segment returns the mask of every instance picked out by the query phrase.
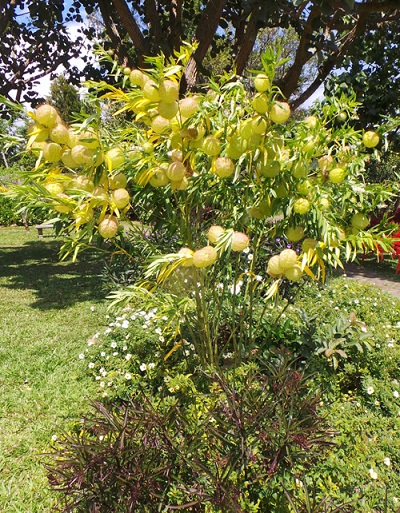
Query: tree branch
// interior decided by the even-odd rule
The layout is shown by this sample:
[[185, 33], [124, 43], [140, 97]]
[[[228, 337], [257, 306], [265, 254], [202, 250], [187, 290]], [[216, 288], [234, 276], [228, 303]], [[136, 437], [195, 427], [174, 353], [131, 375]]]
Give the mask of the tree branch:
[[170, 0], [170, 25], [169, 42], [169, 46], [172, 51], [179, 50], [181, 45], [182, 35], [182, 0]]
[[313, 82], [295, 101], [291, 103], [292, 108], [296, 109], [314, 94], [331, 72], [336, 67], [342, 62], [348, 51], [355, 41], [364, 31], [367, 24], [367, 12], [359, 17], [357, 23], [353, 28], [346, 36], [343, 40], [343, 42], [337, 52], [329, 57], [321, 68], [316, 78]]
[[304, 25], [293, 64], [288, 70], [282, 78], [279, 85], [284, 96], [287, 98], [294, 92], [298, 84], [301, 73], [304, 66], [312, 56], [308, 51], [310, 38], [313, 31], [313, 23], [321, 14], [320, 8], [318, 5], [314, 4]]
[[111, 11], [109, 2], [106, 0], [98, 0], [98, 4], [103, 20], [106, 32], [113, 46], [116, 56], [122, 61], [124, 65], [127, 65], [129, 61], [129, 57], [125, 48], [124, 43], [116, 25], [115, 25], [113, 17], [114, 13]]
[[124, 0], [112, 0], [112, 4], [113, 4], [120, 18], [122, 24], [127, 33], [131, 39], [134, 45], [140, 56], [146, 55], [147, 50], [143, 36], [143, 35], [132, 14], [132, 13]]

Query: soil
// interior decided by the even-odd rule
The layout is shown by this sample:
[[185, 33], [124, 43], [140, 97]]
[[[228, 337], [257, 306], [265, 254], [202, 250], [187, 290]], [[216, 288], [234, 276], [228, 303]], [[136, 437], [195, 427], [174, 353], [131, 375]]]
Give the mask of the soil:
[[359, 266], [355, 264], [346, 264], [345, 268], [345, 272], [348, 277], [356, 280], [362, 283], [368, 283], [376, 286], [388, 293], [396, 297], [400, 300], [400, 282], [398, 276], [395, 275], [391, 278], [387, 276], [383, 276], [371, 268]]

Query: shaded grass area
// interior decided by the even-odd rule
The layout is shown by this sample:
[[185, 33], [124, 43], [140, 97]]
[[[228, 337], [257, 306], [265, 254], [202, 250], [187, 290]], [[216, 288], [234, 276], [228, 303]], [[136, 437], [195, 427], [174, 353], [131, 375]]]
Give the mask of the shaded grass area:
[[43, 454], [49, 451], [52, 436], [59, 430], [69, 425], [90, 408], [88, 398], [94, 395], [93, 382], [79, 371], [78, 355], [85, 346], [87, 338], [100, 329], [105, 317], [106, 304], [98, 275], [101, 269], [101, 262], [94, 257], [86, 255], [77, 263], [59, 262], [58, 253], [60, 242], [48, 236], [39, 241], [36, 231], [26, 232], [23, 227], [0, 228], [0, 464], [0, 512], [41, 513], [51, 511], [55, 501], [54, 494], [48, 490]]

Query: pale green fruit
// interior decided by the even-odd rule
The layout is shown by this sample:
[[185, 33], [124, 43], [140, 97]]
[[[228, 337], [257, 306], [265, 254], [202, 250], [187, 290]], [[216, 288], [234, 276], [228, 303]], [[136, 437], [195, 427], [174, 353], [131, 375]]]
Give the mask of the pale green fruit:
[[[71, 207], [73, 206], [64, 203], [58, 202], [54, 202], [53, 207], [54, 210], [58, 212], [63, 214], [67, 214], [71, 212], [73, 208]], [[57, 196], [60, 198], [64, 199], [69, 200], [69, 197], [65, 194], [60, 192]]]
[[344, 169], [339, 167], [330, 170], [329, 173], [329, 180], [333, 183], [340, 183], [344, 181], [346, 174]]
[[316, 116], [310, 115], [312, 116], [309, 116], [304, 119], [304, 124], [305, 122], [306, 126], [312, 129], [315, 129], [318, 125], [318, 119]]
[[71, 150], [69, 149], [63, 152], [61, 159], [62, 163], [67, 167], [73, 169], [79, 166], [73, 158], [72, 159]]
[[285, 249], [280, 253], [279, 258], [279, 264], [281, 268], [285, 271], [289, 268], [294, 266], [297, 262], [297, 255], [295, 251], [291, 249]]
[[161, 101], [158, 106], [158, 111], [159, 115], [166, 119], [170, 120], [171, 119], [175, 117], [178, 111], [178, 102], [169, 103]]
[[166, 131], [170, 128], [170, 125], [169, 120], [159, 115], [152, 120], [151, 127], [154, 132], [158, 134], [160, 134]]
[[269, 101], [268, 96], [262, 93], [259, 93], [253, 98], [252, 102], [252, 106], [254, 110], [260, 114], [265, 114], [267, 111], [269, 107]]
[[276, 189], [276, 196], [278, 199], [282, 199], [287, 197], [288, 195], [288, 190], [286, 185], [282, 183], [280, 183]]
[[108, 197], [107, 193], [103, 187], [99, 186], [95, 186], [92, 192], [92, 196], [97, 200], [98, 200], [102, 203], [104, 203], [108, 202]]
[[166, 80], [160, 84], [158, 91], [160, 99], [163, 102], [172, 103], [177, 101], [179, 97], [179, 85], [171, 80]]
[[76, 164], [81, 165], [89, 165], [93, 163], [94, 155], [94, 151], [89, 149], [82, 145], [75, 145], [71, 150], [71, 156], [76, 163]]
[[62, 184], [58, 183], [50, 182], [52, 183], [48, 183], [44, 186], [49, 193], [56, 196], [63, 193], [64, 191]]
[[173, 161], [168, 167], [167, 172], [166, 170], [166, 175], [171, 182], [179, 182], [185, 177], [186, 173], [186, 169], [185, 165], [181, 162], [177, 161]]
[[92, 208], [88, 207], [88, 204], [82, 204], [76, 209], [72, 215], [73, 218], [76, 219], [77, 224], [81, 225], [90, 222], [93, 218], [94, 212]]
[[268, 161], [263, 165], [259, 167], [259, 170], [263, 177], [272, 178], [278, 176], [281, 170], [280, 163], [276, 160], [271, 160], [273, 161]]
[[330, 155], [324, 155], [318, 159], [318, 166], [322, 171], [331, 169], [333, 165], [334, 161], [333, 157]]
[[180, 150], [174, 149], [176, 150], [171, 151], [170, 155], [172, 160], [182, 162], [183, 160], [183, 152]]
[[287, 103], [283, 102], [279, 102], [281, 103], [275, 103], [272, 107], [269, 113], [270, 118], [273, 122], [278, 124], [287, 121], [291, 114], [290, 107]]
[[189, 118], [193, 116], [197, 111], [199, 107], [198, 101], [193, 97], [189, 97], [182, 99], [179, 103], [179, 108], [181, 116], [185, 118]]
[[229, 142], [227, 146], [226, 151], [227, 156], [231, 158], [236, 160], [238, 159], [246, 152], [247, 148], [247, 141], [239, 136], [237, 135], [233, 135]]
[[97, 135], [94, 130], [90, 129], [85, 131], [78, 134], [77, 135], [80, 144], [90, 149], [97, 149], [99, 146], [99, 141]]
[[264, 219], [265, 216], [263, 212], [260, 208], [256, 206], [252, 206], [247, 209], [247, 211], [250, 216], [251, 217], [259, 220]]
[[193, 265], [198, 268], [206, 268], [214, 264], [218, 257], [218, 254], [214, 247], [210, 246], [207, 246], [194, 252], [193, 257]]
[[129, 194], [127, 190], [123, 188], [121, 188], [113, 191], [111, 196], [112, 200], [118, 209], [122, 209], [126, 207], [129, 204], [130, 198]]
[[291, 173], [294, 178], [299, 179], [304, 178], [308, 176], [308, 168], [303, 162], [299, 161], [295, 162], [291, 169]]
[[260, 73], [255, 77], [253, 81], [255, 89], [259, 92], [263, 92], [267, 91], [270, 87], [270, 81], [267, 75]]
[[296, 189], [299, 194], [306, 196], [309, 192], [311, 188], [311, 183], [307, 180], [298, 183]]
[[94, 189], [94, 184], [92, 180], [86, 176], [84, 175], [78, 175], [72, 182], [72, 187], [79, 189], [85, 190], [86, 191], [92, 193]]
[[58, 162], [62, 155], [63, 151], [62, 147], [59, 144], [51, 142], [53, 143], [45, 143], [43, 147], [43, 156], [46, 161], [51, 162]]
[[262, 142], [262, 136], [259, 134], [253, 133], [247, 142], [247, 146], [250, 151], [254, 151], [258, 149], [261, 146]]
[[41, 151], [42, 152], [46, 142], [42, 141], [43, 142], [36, 142], [36, 141], [32, 144], [31, 149], [31, 150], [35, 155], [39, 155]]
[[222, 227], [218, 225], [214, 225], [209, 228], [207, 235], [208, 239], [212, 244], [216, 244], [220, 236], [225, 233], [225, 229]]
[[169, 182], [168, 178], [164, 170], [160, 168], [156, 168], [153, 172], [153, 174], [150, 179], [149, 181], [150, 185], [157, 188], [158, 187], [162, 187], [166, 186]]
[[266, 121], [263, 117], [259, 116], [258, 116], [251, 121], [251, 127], [253, 134], [262, 135], [266, 132], [267, 127], [267, 123]]
[[28, 128], [27, 133], [29, 137], [33, 136], [35, 142], [43, 142], [47, 140], [49, 136], [49, 129], [39, 124], [35, 123]]
[[172, 149], [180, 149], [182, 146], [183, 139], [180, 133], [178, 132], [173, 132], [170, 136], [170, 145]]
[[116, 175], [111, 177], [109, 181], [109, 185], [111, 189], [114, 189], [125, 188], [127, 184], [127, 178], [125, 174], [121, 173], [117, 173]]
[[230, 158], [226, 157], [218, 157], [214, 162], [214, 168], [215, 172], [219, 177], [223, 178], [230, 177], [234, 172], [235, 166], [233, 162]]
[[150, 79], [144, 84], [143, 89], [143, 94], [145, 98], [152, 102], [158, 102], [160, 101], [160, 97], [157, 84], [152, 80]]
[[318, 241], [312, 238], [306, 238], [302, 243], [302, 250], [305, 254], [306, 253], [310, 250], [308, 249], [315, 249], [317, 246], [318, 245]]
[[193, 259], [194, 251], [189, 248], [185, 247], [179, 250], [178, 255], [179, 255], [183, 258], [185, 258], [185, 260], [181, 265], [184, 267], [190, 267], [194, 265]]
[[248, 247], [250, 242], [250, 241], [249, 237], [245, 234], [241, 232], [236, 232], [236, 230], [233, 234], [232, 239], [232, 243], [231, 247], [233, 251], [242, 251]]
[[112, 148], [106, 152], [105, 159], [110, 169], [115, 169], [121, 166], [122, 166], [125, 161], [125, 157], [123, 152], [121, 148], [117, 147], [113, 147], [115, 148]]
[[291, 242], [297, 242], [304, 238], [305, 232], [303, 227], [301, 226], [291, 226], [286, 228], [285, 233], [287, 239]]
[[291, 281], [295, 282], [301, 279], [303, 272], [300, 265], [298, 264], [297, 264], [292, 267], [288, 268], [285, 272], [285, 277]]
[[247, 120], [241, 124], [239, 129], [240, 137], [242, 137], [244, 139], [249, 139], [253, 133], [252, 124], [251, 120]]
[[123, 74], [127, 76], [130, 76], [131, 70], [132, 69], [128, 67], [124, 67], [123, 70]]
[[328, 210], [330, 206], [330, 202], [328, 198], [324, 198], [324, 197], [320, 199], [317, 204], [318, 209], [323, 210], [321, 211]]
[[216, 138], [211, 136], [207, 136], [203, 141], [202, 148], [205, 153], [210, 156], [218, 156], [221, 150], [221, 146], [219, 140]]
[[376, 147], [379, 143], [380, 138], [378, 134], [374, 131], [368, 131], [363, 134], [363, 141], [364, 145], [368, 148], [372, 148]]
[[315, 148], [316, 144], [316, 139], [312, 137], [309, 137], [305, 142], [302, 147], [302, 151], [308, 153], [308, 152], [312, 152]]
[[188, 180], [186, 176], [185, 176], [179, 181], [172, 181], [170, 182], [170, 186], [172, 190], [182, 191], [187, 189], [189, 184]]
[[259, 206], [259, 208], [266, 217], [272, 215], [273, 204], [273, 200], [269, 197], [267, 197], [260, 201]]
[[35, 110], [35, 120], [40, 124], [46, 127], [50, 128], [57, 124], [58, 114], [57, 110], [53, 107], [47, 104], [43, 104]]
[[135, 69], [130, 72], [129, 79], [131, 84], [135, 86], [139, 86], [141, 89], [144, 85], [145, 81], [144, 75], [140, 70], [136, 69]]
[[75, 129], [70, 128], [69, 130], [68, 128], [69, 138], [67, 143], [70, 148], [71, 148], [79, 144], [79, 138], [78, 134], [73, 130]]
[[49, 134], [50, 139], [54, 142], [60, 144], [68, 144], [70, 139], [69, 138], [69, 133], [68, 129], [65, 125], [59, 124], [57, 124], [51, 128]]
[[311, 207], [311, 206], [310, 202], [306, 199], [304, 198], [300, 198], [294, 201], [293, 208], [294, 212], [298, 214], [303, 215], [309, 211]]
[[119, 225], [117, 217], [112, 215], [106, 215], [100, 223], [99, 222], [98, 229], [99, 233], [104, 239], [108, 239], [112, 238], [117, 234]]
[[351, 223], [352, 227], [358, 230], [363, 230], [369, 226], [370, 222], [368, 218], [365, 214], [361, 213], [356, 213], [358, 214], [354, 214], [351, 220]]
[[278, 276], [284, 272], [280, 264], [280, 256], [278, 255], [274, 255], [276, 256], [272, 256], [268, 262], [267, 271], [268, 274], [273, 277], [277, 277]]
[[148, 154], [154, 153], [155, 148], [154, 144], [150, 142], [147, 142], [143, 144], [143, 151]]

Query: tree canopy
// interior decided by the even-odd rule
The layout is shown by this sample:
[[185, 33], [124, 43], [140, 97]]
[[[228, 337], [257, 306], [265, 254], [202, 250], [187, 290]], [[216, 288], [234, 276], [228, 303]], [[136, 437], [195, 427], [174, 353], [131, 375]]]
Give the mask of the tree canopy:
[[[229, 45], [231, 60], [229, 64], [240, 75], [244, 71], [258, 34], [265, 28], [294, 29], [299, 37], [292, 61], [278, 85], [294, 107], [299, 106], [313, 94], [335, 68], [339, 67], [354, 45], [378, 28], [400, 19], [399, 0], [312, 0], [308, 1], [294, 0], [189, 0], [74, 0], [70, 2], [62, 0], [44, 1], [0, 0], [0, 73], [4, 79], [0, 82], [0, 94], [26, 101], [35, 100], [31, 84], [46, 74], [53, 73], [60, 64], [67, 69], [72, 81], [82, 73], [71, 65], [71, 57], [88, 58], [82, 50], [85, 38], [99, 41], [109, 49], [113, 49], [116, 57], [123, 65], [134, 67], [143, 65], [143, 56], [157, 54], [162, 50], [169, 57], [185, 41], [196, 42], [197, 47], [186, 69], [183, 87], [194, 88], [208, 51], [214, 54]], [[102, 23], [83, 28], [80, 36], [72, 40], [68, 30], [68, 22], [82, 22], [84, 13], [89, 16], [96, 15]], [[298, 85], [303, 69], [316, 54], [319, 65], [308, 86], [297, 95]]]

